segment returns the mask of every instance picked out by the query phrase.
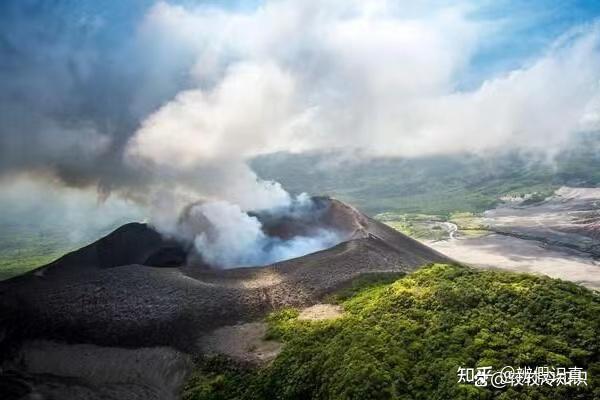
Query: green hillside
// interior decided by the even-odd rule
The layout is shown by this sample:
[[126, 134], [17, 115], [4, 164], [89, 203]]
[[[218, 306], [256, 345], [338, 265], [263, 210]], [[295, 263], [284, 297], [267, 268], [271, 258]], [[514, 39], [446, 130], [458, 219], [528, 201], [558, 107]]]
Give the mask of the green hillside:
[[561, 185], [582, 186], [600, 186], [600, 135], [589, 135], [552, 157], [539, 153], [507, 152], [482, 155], [464, 154], [431, 156], [407, 159], [403, 158], [348, 159], [337, 153], [294, 154], [280, 153], [263, 156], [252, 160], [251, 167], [263, 178], [281, 182], [286, 189], [296, 193], [305, 191], [311, 194], [328, 194], [355, 205], [370, 214], [392, 211], [403, 213], [444, 214], [455, 212], [480, 212], [494, 207], [502, 196], [538, 193], [538, 197], [549, 194]]
[[0, 281], [19, 275], [33, 269], [49, 263], [69, 252], [77, 249], [100, 238], [130, 220], [118, 220], [114, 223], [103, 226], [84, 229], [80, 235], [72, 236], [74, 228], [66, 224], [52, 224], [42, 221], [13, 221], [23, 214], [14, 214], [10, 220], [7, 216], [0, 217]]
[[[578, 285], [544, 277], [493, 271], [478, 271], [459, 266], [432, 265], [390, 283], [371, 283], [337, 296], [345, 311], [342, 318], [328, 321], [300, 321], [296, 310], [283, 310], [268, 317], [270, 337], [284, 342], [284, 350], [270, 365], [255, 369], [234, 364], [221, 358], [199, 360], [197, 370], [187, 387], [184, 398], [188, 400], [221, 399], [411, 399], [419, 400], [484, 399], [522, 400], [527, 399], [599, 399], [600, 392], [600, 296]], [[581, 367], [589, 373], [588, 385], [575, 387], [518, 387], [501, 389], [483, 388], [457, 383], [457, 368], [489, 366], [499, 369], [505, 366], [522, 367], [528, 366]]]
[[37, 227], [29, 225], [20, 225], [0, 224], [0, 280], [6, 279], [21, 274], [30, 270], [48, 263], [58, 258], [69, 251], [76, 249], [79, 244], [83, 245], [84, 243], [71, 243], [68, 239], [68, 233], [66, 230], [48, 229], [41, 229]]

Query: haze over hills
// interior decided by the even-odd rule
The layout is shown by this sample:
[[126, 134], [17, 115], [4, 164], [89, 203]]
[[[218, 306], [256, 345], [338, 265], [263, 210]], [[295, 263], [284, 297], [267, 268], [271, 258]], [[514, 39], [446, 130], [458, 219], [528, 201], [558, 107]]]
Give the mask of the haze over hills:
[[292, 192], [305, 191], [312, 193], [325, 193], [352, 203], [371, 215], [388, 211], [405, 213], [448, 214], [454, 212], [482, 212], [499, 204], [504, 196], [519, 196], [536, 193], [538, 198], [547, 196], [560, 186], [593, 187], [600, 185], [600, 134], [588, 134], [581, 137], [551, 156], [541, 152], [521, 151], [490, 152], [483, 154], [473, 154], [465, 153], [412, 158], [369, 158], [357, 161], [353, 156], [332, 152], [305, 154], [281, 153], [263, 156], [252, 160], [251, 165], [261, 178], [277, 180]]
[[[350, 159], [342, 153], [324, 153], [302, 154], [277, 153], [256, 158], [249, 163], [260, 177], [280, 182], [291, 192], [324, 193], [354, 204], [369, 215], [390, 212], [402, 214], [432, 214], [446, 218], [453, 213], [464, 212], [480, 213], [501, 204], [503, 198], [514, 196], [535, 195], [527, 201], [541, 200], [563, 185], [579, 187], [592, 187], [600, 185], [600, 134], [587, 134], [550, 158], [540, 153], [515, 152], [491, 153], [487, 156], [471, 154], [448, 155], [414, 158], [372, 158], [361, 160]], [[24, 203], [17, 209], [10, 198], [0, 199], [2, 206], [14, 210], [0, 216], [0, 262], [2, 266], [0, 277], [7, 277], [48, 262], [65, 253], [108, 233], [125, 222], [145, 219], [144, 211], [130, 203], [111, 200], [99, 210], [94, 210], [94, 202], [85, 196], [62, 197], [58, 194], [49, 199], [50, 206], [38, 207]], [[94, 224], [80, 225], [85, 214], [94, 214]], [[73, 208], [60, 208], [61, 201], [67, 201]], [[62, 210], [55, 216], [51, 207]]]

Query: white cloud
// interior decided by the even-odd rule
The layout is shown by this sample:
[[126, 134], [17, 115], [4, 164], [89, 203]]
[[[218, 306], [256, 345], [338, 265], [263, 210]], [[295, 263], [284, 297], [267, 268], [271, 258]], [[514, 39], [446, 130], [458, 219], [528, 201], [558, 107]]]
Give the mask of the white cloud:
[[0, 207], [4, 210], [10, 210], [0, 215], [0, 226], [8, 228], [35, 226], [39, 232], [59, 232], [73, 244], [80, 245], [106, 234], [123, 223], [144, 219], [147, 215], [146, 211], [138, 204], [130, 200], [114, 196], [102, 201], [98, 201], [98, 194], [91, 189], [69, 188], [60, 186], [48, 176], [24, 174], [17, 176], [11, 176], [0, 178]]
[[[244, 160], [256, 155], [280, 150], [297, 151], [337, 148], [361, 149], [365, 154], [409, 156], [514, 147], [555, 147], [579, 130], [598, 126], [598, 104], [600, 73], [600, 28], [596, 25], [581, 28], [562, 37], [540, 58], [519, 69], [489, 79], [471, 91], [459, 92], [455, 86], [478, 50], [494, 31], [488, 25], [469, 17], [470, 7], [433, 7], [426, 12], [418, 8], [403, 8], [391, 1], [331, 1], [270, 1], [253, 11], [245, 13], [203, 6], [189, 9], [160, 2], [150, 11], [141, 29], [159, 35], [162, 44], [171, 42], [190, 47], [197, 57], [189, 73], [194, 87], [184, 91], [147, 118], [129, 144], [128, 156], [133, 162], [151, 164], [176, 176], [189, 174], [208, 165], [215, 171], [221, 165], [236, 165], [235, 171], [242, 171]], [[262, 187], [251, 172], [246, 171], [248, 186]], [[214, 193], [230, 201], [236, 193]]]
[[237, 63], [228, 69], [223, 79], [211, 90], [194, 89], [181, 92], [170, 102], [166, 104], [144, 121], [143, 125], [130, 143], [129, 152], [130, 157], [150, 160], [156, 163], [183, 169], [189, 169], [214, 160], [240, 159], [260, 152], [268, 143], [271, 136], [278, 137], [287, 135], [286, 131], [295, 112], [291, 104], [294, 88], [292, 78], [274, 64]]

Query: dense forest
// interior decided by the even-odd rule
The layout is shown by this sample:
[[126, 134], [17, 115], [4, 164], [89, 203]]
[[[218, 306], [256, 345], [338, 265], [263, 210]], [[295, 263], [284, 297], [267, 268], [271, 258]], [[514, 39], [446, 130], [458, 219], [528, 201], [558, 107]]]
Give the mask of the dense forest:
[[[549, 399], [599, 399], [600, 392], [600, 296], [578, 285], [545, 277], [494, 271], [482, 271], [454, 265], [432, 265], [390, 282], [388, 277], [379, 282], [369, 278], [333, 296], [330, 300], [340, 303], [345, 311], [342, 318], [326, 321], [299, 321], [297, 310], [289, 309], [268, 316], [269, 337], [284, 342], [283, 351], [271, 364], [258, 368], [239, 365], [221, 357], [198, 360], [197, 369], [185, 392], [184, 399], [406, 399], [431, 400], [464, 399], [540, 400]], [[497, 389], [457, 383], [457, 368], [483, 366], [499, 369], [505, 366], [522, 367], [530, 366], [581, 367], [588, 372], [587, 386], [522, 386]]]

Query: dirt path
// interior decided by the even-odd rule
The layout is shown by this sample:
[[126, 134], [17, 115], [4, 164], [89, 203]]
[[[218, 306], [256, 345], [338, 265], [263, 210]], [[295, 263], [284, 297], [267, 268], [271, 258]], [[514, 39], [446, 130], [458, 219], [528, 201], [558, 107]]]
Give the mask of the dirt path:
[[266, 324], [261, 322], [254, 322], [221, 327], [200, 339], [200, 347], [205, 354], [221, 354], [232, 358], [238, 361], [259, 364], [267, 362], [275, 358], [281, 350], [282, 344], [276, 341], [269, 340], [265, 340], [267, 329]]
[[342, 307], [338, 305], [330, 304], [316, 304], [316, 305], [306, 308], [299, 315], [298, 319], [303, 320], [327, 320], [336, 319], [342, 316]]

